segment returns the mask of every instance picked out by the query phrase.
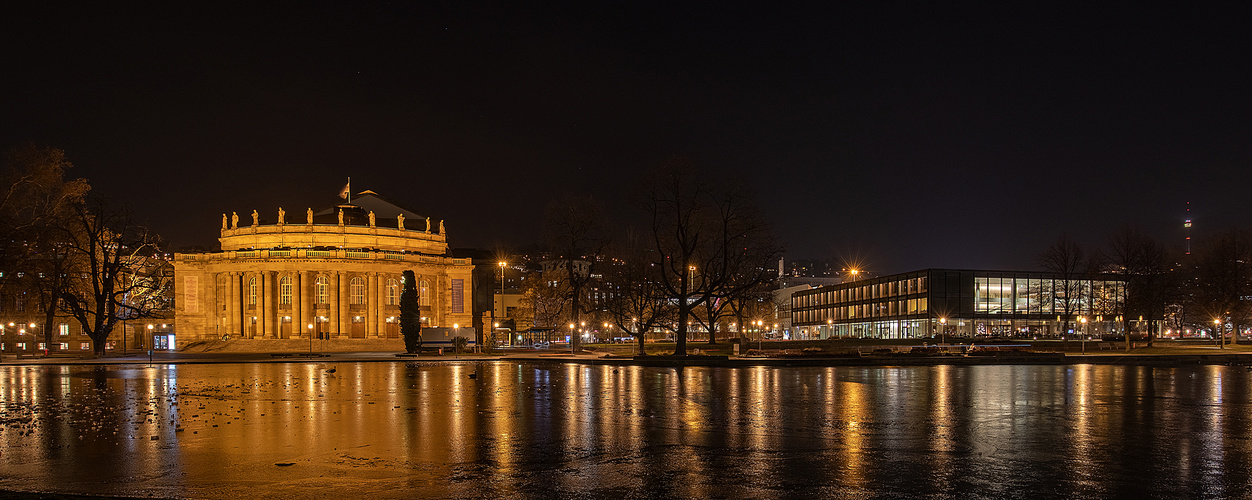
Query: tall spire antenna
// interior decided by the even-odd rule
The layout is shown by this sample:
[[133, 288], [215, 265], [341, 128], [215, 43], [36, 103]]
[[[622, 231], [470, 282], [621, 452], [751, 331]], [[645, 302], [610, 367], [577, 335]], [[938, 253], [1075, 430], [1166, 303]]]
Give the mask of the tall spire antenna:
[[1184, 228], [1186, 251], [1186, 255], [1191, 255], [1191, 238], [1190, 234], [1192, 225], [1192, 221], [1190, 217], [1190, 203], [1189, 200], [1186, 204], [1186, 217], [1184, 223]]

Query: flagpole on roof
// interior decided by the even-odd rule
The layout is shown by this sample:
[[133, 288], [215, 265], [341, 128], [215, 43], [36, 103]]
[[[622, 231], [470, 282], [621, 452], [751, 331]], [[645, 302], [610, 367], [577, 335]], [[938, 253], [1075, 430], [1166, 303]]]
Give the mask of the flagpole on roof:
[[350, 175], [347, 179], [348, 192], [347, 196], [347, 200], [348, 204], [351, 204], [351, 184]]

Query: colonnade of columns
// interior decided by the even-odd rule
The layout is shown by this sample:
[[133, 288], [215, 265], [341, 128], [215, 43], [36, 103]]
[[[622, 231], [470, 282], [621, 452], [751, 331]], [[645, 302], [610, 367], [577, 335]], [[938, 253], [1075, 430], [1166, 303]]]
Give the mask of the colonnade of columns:
[[[308, 338], [318, 333], [328, 334], [332, 337], [352, 337], [354, 323], [362, 323], [356, 333], [366, 338], [385, 337], [388, 316], [387, 309], [387, 283], [391, 278], [397, 281], [396, 304], [399, 296], [399, 275], [380, 272], [350, 273], [339, 271], [318, 272], [304, 271], [285, 273], [270, 271], [253, 272], [225, 272], [216, 274], [214, 282], [225, 279], [220, 302], [215, 296], [211, 301], [221, 315], [218, 335], [227, 334], [233, 337], [256, 338]], [[355, 277], [362, 278], [364, 287], [363, 304], [351, 304], [351, 279]], [[327, 278], [327, 303], [319, 304], [315, 302], [317, 298], [316, 280], [319, 275]], [[291, 295], [289, 303], [282, 303], [281, 280], [285, 277], [291, 280]], [[256, 304], [251, 303], [250, 281], [256, 277]]]

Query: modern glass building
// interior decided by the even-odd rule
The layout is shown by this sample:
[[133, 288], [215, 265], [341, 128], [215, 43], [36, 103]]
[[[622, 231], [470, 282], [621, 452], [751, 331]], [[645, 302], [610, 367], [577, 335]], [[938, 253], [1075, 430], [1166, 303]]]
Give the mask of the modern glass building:
[[1053, 338], [1120, 334], [1125, 301], [1125, 281], [1115, 276], [1095, 274], [1068, 281], [1050, 273], [935, 269], [919, 271], [833, 285], [797, 292], [791, 297], [791, 317], [797, 338], [823, 339], [833, 337], [874, 338], [917, 338], [944, 335], [956, 337]]

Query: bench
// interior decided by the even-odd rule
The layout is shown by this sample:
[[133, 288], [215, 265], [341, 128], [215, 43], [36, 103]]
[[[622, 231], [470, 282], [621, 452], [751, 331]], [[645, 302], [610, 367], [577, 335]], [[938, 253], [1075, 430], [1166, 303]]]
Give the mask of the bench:
[[1111, 350], [1115, 349], [1115, 348], [1112, 342], [1099, 342], [1098, 345], [1099, 350]]

